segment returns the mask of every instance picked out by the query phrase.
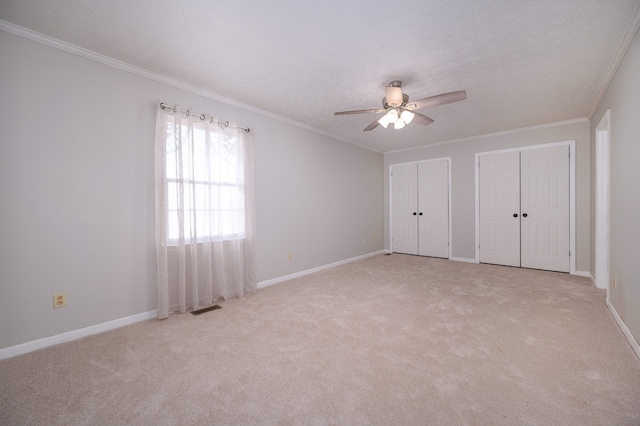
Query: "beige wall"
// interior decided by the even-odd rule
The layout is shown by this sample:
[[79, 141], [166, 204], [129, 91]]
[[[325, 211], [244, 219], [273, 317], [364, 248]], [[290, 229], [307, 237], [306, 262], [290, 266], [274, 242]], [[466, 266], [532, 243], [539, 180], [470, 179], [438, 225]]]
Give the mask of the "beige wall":
[[[239, 122], [254, 129], [257, 194], [257, 253], [258, 281], [263, 281], [381, 250], [383, 219], [383, 155], [340, 142], [249, 109], [239, 108], [0, 31], [0, 196], [2, 208], [0, 259], [0, 349], [155, 310], [156, 304], [154, 230], [154, 153], [155, 106], [158, 99]], [[53, 310], [52, 293], [67, 292], [67, 308]]]
[[460, 142], [450, 143], [408, 151], [384, 154], [385, 178], [385, 248], [389, 249], [389, 194], [388, 169], [391, 164], [443, 157], [452, 157], [452, 254], [454, 258], [475, 259], [475, 168], [474, 161], [476, 153], [509, 148], [575, 140], [576, 152], [576, 271], [586, 273], [590, 270], [590, 175], [589, 122], [585, 119], [562, 125], [552, 125], [540, 128], [519, 130], [502, 134], [474, 138]]
[[[610, 288], [608, 296], [611, 303], [637, 341], [640, 341], [640, 227], [638, 217], [640, 213], [640, 41], [640, 35], [636, 34], [617, 71], [592, 119], [591, 126], [592, 173], [595, 180], [595, 129], [607, 110], [611, 109], [610, 203]], [[613, 276], [617, 276], [617, 289], [613, 285]], [[590, 229], [595, 233], [595, 216]], [[595, 262], [590, 269], [595, 275]], [[595, 260], [595, 247], [591, 254]]]

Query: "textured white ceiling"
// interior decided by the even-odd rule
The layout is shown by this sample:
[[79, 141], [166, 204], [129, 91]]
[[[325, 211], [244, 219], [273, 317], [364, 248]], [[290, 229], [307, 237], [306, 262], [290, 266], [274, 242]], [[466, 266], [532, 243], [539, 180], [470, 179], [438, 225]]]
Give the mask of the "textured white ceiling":
[[[298, 0], [115, 0], [1, 0], [0, 19], [104, 55], [176, 79], [248, 105], [297, 121], [343, 140], [383, 152], [507, 130], [585, 117], [589, 115], [618, 49], [631, 24], [640, 0], [385, 0], [324, 0], [311, 2]], [[373, 114], [334, 116], [333, 111], [380, 107], [385, 85], [396, 78], [403, 81], [403, 90], [413, 100], [450, 91], [467, 90], [466, 101], [420, 110], [436, 121], [428, 127], [410, 125], [400, 130], [378, 128], [370, 132], [361, 131], [377, 117]]]

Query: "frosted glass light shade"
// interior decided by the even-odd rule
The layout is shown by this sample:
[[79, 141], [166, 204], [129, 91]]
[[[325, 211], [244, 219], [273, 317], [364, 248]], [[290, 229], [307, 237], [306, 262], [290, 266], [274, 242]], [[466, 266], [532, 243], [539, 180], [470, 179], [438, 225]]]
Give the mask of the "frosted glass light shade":
[[389, 125], [389, 121], [387, 116], [385, 113], [377, 122], [385, 128]]
[[394, 109], [392, 109], [388, 111], [388, 113], [384, 116], [388, 118], [387, 119], [389, 123], [395, 123], [398, 118], [399, 118], [398, 111]]
[[404, 127], [405, 125], [405, 121], [400, 118], [396, 120], [394, 124], [394, 129], [400, 129]]
[[401, 119], [406, 123], [404, 124], [409, 124], [412, 120], [414, 117], [414, 113], [410, 111], [406, 110], [404, 110], [401, 114]]

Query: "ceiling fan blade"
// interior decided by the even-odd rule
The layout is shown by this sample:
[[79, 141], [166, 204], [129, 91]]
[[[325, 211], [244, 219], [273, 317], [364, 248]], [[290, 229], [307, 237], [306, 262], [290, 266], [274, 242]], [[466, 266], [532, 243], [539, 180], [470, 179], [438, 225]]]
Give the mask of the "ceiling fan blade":
[[451, 92], [433, 96], [417, 100], [406, 105], [406, 108], [412, 110], [426, 107], [446, 104], [463, 100], [467, 97], [465, 89], [461, 91]]
[[426, 126], [434, 122], [434, 120], [427, 116], [420, 113], [414, 112], [413, 111], [414, 117], [411, 123], [415, 123], [419, 124], [423, 126]]
[[379, 124], [379, 119], [377, 119], [374, 121], [363, 130], [364, 131], [370, 131], [377, 127]]
[[370, 113], [377, 113], [382, 112], [385, 110], [375, 109], [368, 109], [364, 110], [360, 110], [344, 111], [334, 112], [334, 115], [347, 115], [351, 114]]

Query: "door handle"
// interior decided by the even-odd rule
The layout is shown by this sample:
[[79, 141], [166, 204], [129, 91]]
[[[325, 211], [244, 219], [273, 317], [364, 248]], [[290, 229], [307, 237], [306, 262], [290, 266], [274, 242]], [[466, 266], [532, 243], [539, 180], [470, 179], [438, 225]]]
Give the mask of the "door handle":
[[421, 212], [418, 214], [421, 216], [424, 214]]
[[523, 213], [522, 216], [526, 218], [528, 215], [527, 213]]
[[414, 212], [413, 211], [413, 215], [416, 215], [418, 213]]
[[513, 215], [514, 218], [517, 218], [518, 216], [517, 212], [516, 214], [515, 212]]

